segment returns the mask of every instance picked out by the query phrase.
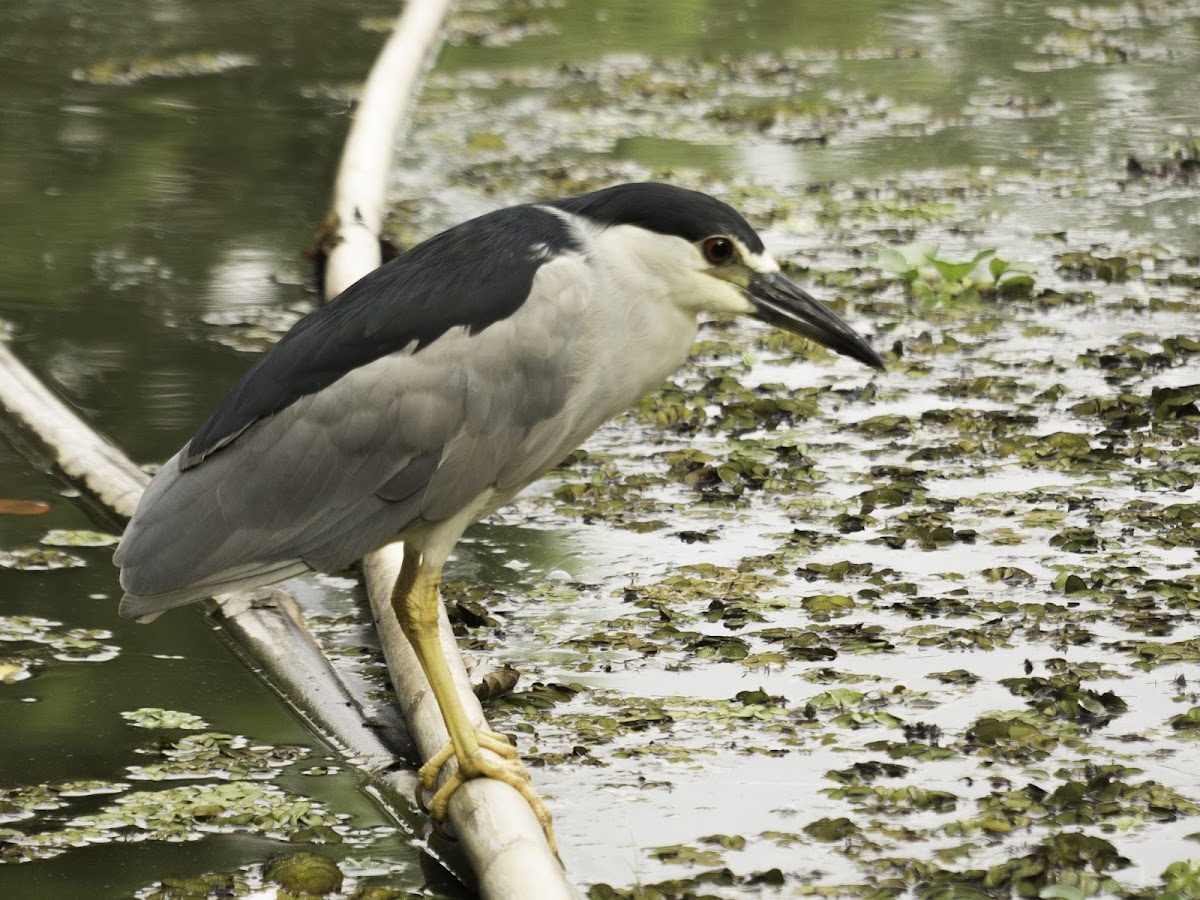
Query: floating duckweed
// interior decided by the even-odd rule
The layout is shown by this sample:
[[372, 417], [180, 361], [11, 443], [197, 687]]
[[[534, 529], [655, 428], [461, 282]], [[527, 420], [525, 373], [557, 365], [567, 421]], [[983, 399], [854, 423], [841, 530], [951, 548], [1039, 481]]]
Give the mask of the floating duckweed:
[[202, 875], [188, 876], [164, 877], [152, 892], [138, 896], [148, 900], [207, 900], [211, 897], [242, 897], [251, 893], [250, 880], [239, 873], [212, 873]]
[[923, 788], [912, 785], [895, 788], [881, 785], [853, 783], [821, 790], [833, 799], [843, 800], [851, 805], [876, 813], [885, 813], [901, 816], [917, 812], [949, 813], [955, 810], [960, 798], [950, 792]]
[[48, 532], [42, 537], [40, 542], [45, 546], [58, 547], [102, 547], [115, 546], [119, 540], [119, 536], [100, 532], [85, 530], [70, 530], [56, 529]]
[[125, 793], [99, 811], [69, 819], [58, 829], [10, 836], [7, 844], [0, 848], [0, 860], [17, 861], [52, 857], [84, 844], [154, 840], [176, 842], [201, 840], [208, 833], [252, 832], [280, 840], [341, 842], [344, 830], [338, 818], [329, 814], [319, 803], [287, 793], [273, 785], [241, 781], [182, 786], [160, 791], [140, 791]]
[[676, 864], [714, 866], [723, 863], [723, 856], [719, 851], [710, 849], [700, 849], [685, 845], [672, 845], [649, 849], [649, 854], [652, 858], [662, 862]]
[[861, 828], [848, 818], [841, 817], [836, 819], [824, 818], [810, 823], [804, 827], [804, 833], [815, 840], [823, 842], [841, 841], [860, 833]]
[[0, 551], [0, 568], [30, 571], [41, 571], [82, 567], [87, 565], [82, 558], [56, 549], [38, 548], [30, 547], [4, 551]]
[[966, 748], [982, 755], [990, 755], [1014, 761], [1029, 761], [1045, 759], [1058, 745], [1059, 737], [1051, 731], [1051, 726], [1041, 717], [1031, 713], [1011, 712], [983, 716], [975, 720], [965, 734], [964, 744]]
[[73, 71], [72, 76], [75, 80], [101, 85], [128, 85], [151, 78], [177, 78], [217, 74], [233, 69], [256, 64], [255, 58], [244, 53], [212, 53], [184, 54], [175, 57], [159, 59], [147, 58], [126, 60], [110, 59]]
[[222, 733], [207, 732], [187, 736], [171, 744], [157, 744], [154, 753], [162, 758], [161, 762], [128, 767], [129, 778], [140, 781], [157, 781], [179, 779], [221, 778], [233, 781], [247, 779], [268, 779], [273, 777], [276, 770], [285, 767], [307, 755], [308, 751], [302, 747], [286, 746], [254, 745], [244, 737]]
[[27, 642], [41, 647], [28, 654], [24, 664], [49, 658], [65, 662], [101, 662], [114, 658], [119, 651], [117, 647], [105, 642], [113, 637], [108, 630], [75, 628], [61, 631], [62, 623], [33, 616], [0, 616], [0, 642]]
[[1176, 715], [1169, 718], [1167, 724], [1177, 732], [1196, 737], [1200, 737], [1200, 706], [1189, 709], [1186, 713]]
[[340, 891], [343, 881], [343, 875], [334, 861], [325, 856], [308, 852], [299, 852], [271, 861], [265, 868], [266, 878], [279, 884], [284, 890], [294, 894], [305, 894], [321, 896]]
[[11, 684], [30, 678], [30, 662], [22, 659], [8, 658], [0, 658], [0, 683]]
[[1000, 679], [1001, 683], [1015, 695], [1028, 698], [1029, 705], [1044, 716], [1089, 722], [1098, 725], [1106, 724], [1115, 715], [1125, 712], [1128, 707], [1124, 700], [1110, 690], [1103, 693], [1081, 687], [1079, 677], [1072, 672], [1046, 677], [1035, 676], [1031, 677]]
[[556, 33], [556, 27], [549, 21], [531, 18], [525, 10], [496, 15], [479, 15], [457, 14], [448, 22], [445, 40], [452, 45], [487, 47], [505, 47], [534, 36], [552, 35]]
[[135, 727], [150, 729], [175, 729], [200, 730], [210, 726], [201, 718], [192, 714], [183, 712], [158, 708], [140, 708], [135, 710], [120, 713], [122, 718]]

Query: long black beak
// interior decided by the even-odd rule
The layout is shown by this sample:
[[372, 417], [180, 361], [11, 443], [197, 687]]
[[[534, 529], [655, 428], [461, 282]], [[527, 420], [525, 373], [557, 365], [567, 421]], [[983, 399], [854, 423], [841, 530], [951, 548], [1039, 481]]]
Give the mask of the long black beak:
[[779, 273], [765, 274], [757, 273], [751, 276], [748, 288], [748, 297], [756, 308], [754, 315], [761, 320], [816, 341], [836, 352], [848, 356], [876, 369], [884, 370], [884, 362], [865, 340], [830, 309], [806, 293], [786, 277]]

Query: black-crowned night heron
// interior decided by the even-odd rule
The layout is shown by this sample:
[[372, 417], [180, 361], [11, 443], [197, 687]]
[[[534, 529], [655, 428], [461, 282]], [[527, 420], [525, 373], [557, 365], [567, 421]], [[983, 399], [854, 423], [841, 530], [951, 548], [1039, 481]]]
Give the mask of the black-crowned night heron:
[[597, 427], [653, 390], [686, 359], [703, 313], [748, 315], [803, 335], [878, 369], [883, 364], [871, 347], [836, 315], [783, 276], [757, 234], [734, 209], [708, 195], [660, 184], [627, 184], [564, 200], [519, 206], [486, 214], [433, 237], [371, 273], [299, 323], [246, 373], [192, 440], [163, 466], [147, 488], [115, 554], [124, 588], [120, 614], [142, 620], [208, 596], [270, 584], [311, 570], [336, 571], [397, 538], [406, 544], [391, 604], [426, 673], [452, 742], [421, 769], [421, 784], [429, 791], [452, 754], [459, 766], [428, 804], [434, 818], [444, 817], [451, 794], [467, 779], [484, 776], [506, 781], [526, 796], [551, 836], [548, 814], [511, 747], [499, 735], [475, 730], [455, 692], [437, 637], [437, 607], [441, 569], [466, 527], [497, 510], [582, 443]]

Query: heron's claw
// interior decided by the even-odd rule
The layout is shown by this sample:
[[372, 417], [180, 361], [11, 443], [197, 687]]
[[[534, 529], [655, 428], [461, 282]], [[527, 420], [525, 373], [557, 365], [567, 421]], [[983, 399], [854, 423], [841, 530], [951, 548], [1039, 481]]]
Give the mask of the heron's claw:
[[[558, 851], [549, 810], [532, 785], [529, 774], [518, 758], [516, 749], [501, 736], [491, 732], [480, 730], [475, 734], [481, 751], [467, 759], [458, 758], [458, 765], [441, 786], [437, 788], [437, 781], [444, 766], [456, 756], [452, 745], [445, 746], [422, 766], [418, 773], [419, 787], [418, 802], [429, 814], [436, 830], [444, 834], [439, 824], [446, 818], [450, 800], [459, 787], [471, 779], [482, 777], [492, 778], [511, 786], [527, 801], [542, 827], [552, 851], [558, 856]], [[434, 792], [426, 805], [422, 794], [427, 791]], [[485, 755], [484, 750], [501, 758]]]

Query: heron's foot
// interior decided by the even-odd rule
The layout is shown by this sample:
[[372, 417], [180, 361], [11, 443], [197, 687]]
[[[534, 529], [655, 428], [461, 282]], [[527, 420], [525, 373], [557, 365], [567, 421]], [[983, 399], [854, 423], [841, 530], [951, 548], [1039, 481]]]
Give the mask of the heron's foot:
[[[447, 743], [442, 749], [428, 760], [418, 771], [419, 784], [424, 791], [434, 791], [439, 774], [447, 762], [455, 755], [452, 743]], [[486, 730], [476, 730], [475, 736], [480, 748], [491, 751], [505, 760], [517, 760], [517, 750], [501, 735]]]
[[[483, 777], [495, 779], [511, 786], [527, 801], [542, 827], [552, 851], [558, 856], [551, 815], [545, 803], [533, 787], [528, 771], [518, 759], [516, 749], [501, 736], [491, 732], [479, 730], [475, 733], [480, 750], [466, 759], [459, 758], [457, 767], [440, 787], [434, 790], [442, 769], [450, 759], [456, 757], [452, 745], [448, 745], [428, 760], [417, 773], [422, 791], [434, 791], [426, 807], [435, 824], [445, 820], [451, 798], [458, 788], [470, 780]], [[489, 755], [487, 751], [500, 758]]]

